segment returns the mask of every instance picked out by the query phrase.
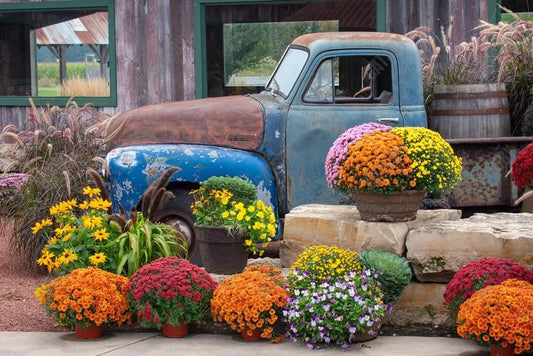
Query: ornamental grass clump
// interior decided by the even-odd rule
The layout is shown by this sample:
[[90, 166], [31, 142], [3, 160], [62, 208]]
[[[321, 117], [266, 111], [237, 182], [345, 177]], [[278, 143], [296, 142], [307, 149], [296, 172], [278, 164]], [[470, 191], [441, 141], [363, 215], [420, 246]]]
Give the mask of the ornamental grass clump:
[[437, 132], [421, 127], [402, 127], [392, 129], [386, 132], [376, 131], [364, 135], [348, 147], [346, 158], [338, 171], [337, 188], [342, 191], [351, 192], [383, 193], [387, 194], [409, 190], [423, 191], [435, 195], [452, 190], [461, 178], [461, 159], [455, 155], [452, 148]]
[[247, 268], [244, 272], [232, 276], [222, 281], [217, 287], [211, 300], [211, 312], [215, 322], [225, 322], [234, 330], [241, 332], [251, 332], [257, 329], [262, 330], [261, 337], [276, 342], [284, 337], [285, 327], [282, 318], [283, 309], [290, 294], [284, 287], [286, 283], [281, 274], [281, 270], [270, 266], [255, 266]]
[[393, 127], [377, 123], [371, 122], [372, 123], [367, 123], [353, 127], [347, 130], [338, 137], [333, 143], [328, 152], [325, 163], [325, 170], [327, 183], [329, 187], [336, 190], [341, 188], [338, 181], [339, 179], [339, 170], [346, 159], [348, 147], [358, 140], [364, 135], [376, 131], [389, 131]]
[[242, 235], [244, 238], [243, 243], [246, 250], [255, 254], [262, 255], [267, 245], [276, 236], [277, 222], [272, 207], [265, 205], [263, 201], [256, 199], [256, 190], [253, 184], [240, 178], [220, 177], [213, 177], [201, 183], [199, 189], [192, 191], [195, 201], [191, 207], [196, 219], [195, 225], [206, 226], [225, 227], [236, 236]]
[[176, 257], [163, 257], [144, 265], [130, 277], [127, 287], [130, 304], [136, 312], [137, 318], [142, 326], [149, 327], [161, 328], [163, 323], [167, 323], [177, 326], [183, 323], [187, 324], [195, 321], [199, 322], [209, 314], [209, 304], [216, 286], [216, 283], [206, 271], [184, 259]]
[[473, 294], [466, 302], [462, 304], [459, 311], [457, 332], [463, 338], [472, 340], [484, 346], [497, 345], [504, 347], [510, 346], [514, 347], [514, 355], [529, 351], [533, 345], [533, 286], [530, 282], [514, 279], [509, 279], [500, 284], [486, 287]]
[[131, 322], [131, 314], [126, 293], [127, 278], [93, 267], [74, 269], [71, 273], [64, 276], [57, 277], [48, 284], [44, 284], [37, 288], [35, 293], [39, 300], [44, 306], [48, 315], [52, 316], [59, 325], [71, 327], [78, 326], [85, 327], [92, 325], [106, 325], [115, 324], [120, 325]]
[[444, 294], [444, 304], [447, 309], [452, 321], [456, 321], [460, 306], [472, 296], [477, 291], [491, 285], [497, 285], [508, 279], [512, 278], [527, 281], [533, 284], [533, 271], [509, 259], [497, 259], [483, 258], [479, 260], [472, 261], [457, 271], [446, 287]]

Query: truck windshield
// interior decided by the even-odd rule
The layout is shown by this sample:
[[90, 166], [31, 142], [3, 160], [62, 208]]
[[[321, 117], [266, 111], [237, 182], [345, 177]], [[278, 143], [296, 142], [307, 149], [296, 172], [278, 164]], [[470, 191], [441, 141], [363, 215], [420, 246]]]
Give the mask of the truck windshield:
[[308, 53], [302, 49], [294, 48], [289, 48], [279, 63], [275, 72], [271, 78], [266, 88], [271, 90], [273, 93], [277, 93], [286, 98], [292, 89], [308, 57]]

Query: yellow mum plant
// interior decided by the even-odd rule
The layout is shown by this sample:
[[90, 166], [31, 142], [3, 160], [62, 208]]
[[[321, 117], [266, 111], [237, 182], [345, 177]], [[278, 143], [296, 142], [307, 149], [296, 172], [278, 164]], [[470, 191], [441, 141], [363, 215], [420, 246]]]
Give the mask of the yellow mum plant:
[[533, 342], [533, 286], [530, 282], [514, 279], [508, 279], [500, 284], [486, 287], [477, 291], [461, 305], [457, 319], [458, 324], [457, 331], [460, 336], [466, 339], [471, 339], [482, 345], [491, 345], [498, 344], [503, 347], [514, 346], [514, 353], [518, 354], [531, 349]]
[[256, 189], [253, 184], [240, 178], [220, 177], [213, 177], [201, 183], [200, 188], [191, 192], [195, 200], [191, 207], [196, 219], [196, 224], [200, 226], [212, 226], [225, 227], [239, 231], [244, 237], [245, 248], [252, 253], [262, 255], [266, 246], [276, 236], [277, 226], [275, 214], [270, 206], [265, 205], [263, 201], [256, 199]]
[[241, 332], [246, 332], [258, 329], [262, 330], [261, 337], [275, 342], [284, 337], [284, 324], [281, 319], [284, 307], [290, 294], [284, 287], [285, 281], [281, 274], [281, 270], [268, 266], [254, 266], [248, 268], [242, 273], [234, 275], [222, 281], [217, 287], [211, 300], [211, 311], [214, 321], [225, 322], [234, 330]]
[[343, 277], [350, 272], [353, 271], [359, 275], [362, 271], [357, 252], [348, 251], [334, 246], [316, 245], [308, 248], [301, 253], [296, 261], [291, 265], [289, 273], [289, 285], [293, 288], [297, 286], [301, 287], [312, 281], [319, 283], [330, 279], [335, 280]]
[[116, 324], [130, 323], [131, 317], [126, 291], [128, 279], [94, 267], [76, 269], [64, 276], [57, 277], [48, 284], [44, 284], [37, 288], [35, 293], [39, 300], [44, 306], [48, 315], [52, 316], [59, 325], [73, 327], [77, 325], [83, 327], [91, 325]]

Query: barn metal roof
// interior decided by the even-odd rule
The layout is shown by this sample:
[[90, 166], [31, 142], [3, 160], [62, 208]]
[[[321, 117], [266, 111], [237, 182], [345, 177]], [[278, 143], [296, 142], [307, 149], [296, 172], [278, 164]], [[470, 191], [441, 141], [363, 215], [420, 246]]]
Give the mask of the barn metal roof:
[[68, 45], [81, 44], [93, 44], [100, 45], [109, 43], [108, 34], [108, 16], [107, 12], [96, 12], [96, 13], [60, 23], [40, 28], [36, 32], [37, 45], [53, 45], [64, 44]]

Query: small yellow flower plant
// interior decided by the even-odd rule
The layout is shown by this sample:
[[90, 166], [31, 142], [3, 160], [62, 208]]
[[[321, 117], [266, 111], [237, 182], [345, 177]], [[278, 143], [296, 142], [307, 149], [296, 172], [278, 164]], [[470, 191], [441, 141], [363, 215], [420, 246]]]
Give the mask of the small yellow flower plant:
[[108, 221], [108, 209], [112, 206], [110, 202], [100, 197], [100, 189], [87, 186], [83, 190], [83, 194], [88, 198], [81, 203], [75, 200], [63, 201], [51, 207], [49, 211], [51, 217], [36, 223], [31, 229], [33, 234], [44, 234], [47, 238], [47, 243], [43, 249], [37, 263], [57, 275], [62, 275], [68, 273], [77, 268], [92, 266], [98, 267], [110, 271], [116, 271], [116, 262], [113, 257], [116, 247], [116, 239], [121, 233], [118, 227]]
[[200, 188], [191, 192], [195, 199], [191, 207], [196, 217], [196, 224], [200, 226], [212, 226], [225, 227], [242, 232], [245, 248], [252, 253], [262, 255], [265, 248], [275, 235], [277, 227], [275, 214], [270, 206], [265, 205], [263, 201], [255, 199], [255, 186], [239, 178], [219, 177], [214, 177], [221, 188], [216, 188], [210, 183], [211, 179], [201, 183]]

